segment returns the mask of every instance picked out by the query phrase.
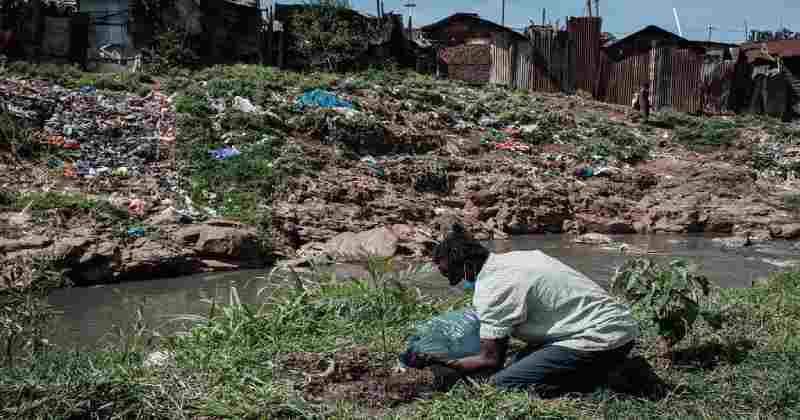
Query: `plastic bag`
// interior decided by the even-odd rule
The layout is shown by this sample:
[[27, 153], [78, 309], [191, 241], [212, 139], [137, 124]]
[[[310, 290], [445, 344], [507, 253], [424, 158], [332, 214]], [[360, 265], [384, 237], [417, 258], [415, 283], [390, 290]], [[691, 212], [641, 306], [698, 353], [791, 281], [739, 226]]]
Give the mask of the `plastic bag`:
[[464, 308], [464, 309], [448, 312], [434, 318], [418, 326], [413, 334], [408, 338], [406, 351], [400, 355], [400, 363], [405, 367], [409, 367], [409, 362], [415, 354], [426, 354], [433, 355], [439, 358], [449, 360], [462, 358], [480, 353], [480, 323], [477, 312], [472, 308]]

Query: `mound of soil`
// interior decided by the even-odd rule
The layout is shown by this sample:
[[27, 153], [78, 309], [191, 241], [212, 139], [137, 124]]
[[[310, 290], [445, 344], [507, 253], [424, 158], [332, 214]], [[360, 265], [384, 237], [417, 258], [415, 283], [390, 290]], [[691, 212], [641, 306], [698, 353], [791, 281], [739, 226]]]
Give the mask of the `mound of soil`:
[[368, 349], [361, 347], [341, 352], [331, 359], [319, 353], [293, 353], [286, 355], [281, 365], [289, 371], [301, 373], [305, 380], [297, 385], [309, 400], [321, 402], [328, 402], [345, 400], [359, 402], [370, 408], [389, 408], [414, 401], [430, 394], [434, 388], [434, 376], [430, 371], [410, 370], [400, 373], [380, 360], [379, 356], [370, 353]]

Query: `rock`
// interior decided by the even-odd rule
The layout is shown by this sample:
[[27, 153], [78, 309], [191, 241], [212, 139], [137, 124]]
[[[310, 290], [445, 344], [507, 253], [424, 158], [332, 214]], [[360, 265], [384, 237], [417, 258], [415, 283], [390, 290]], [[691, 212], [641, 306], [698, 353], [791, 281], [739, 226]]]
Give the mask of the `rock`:
[[79, 260], [86, 252], [95, 239], [89, 237], [85, 237], [77, 236], [78, 237], [73, 237], [60, 241], [53, 246], [53, 256], [58, 259], [68, 260]]
[[148, 219], [146, 223], [150, 225], [163, 225], [178, 224], [182, 216], [175, 208], [170, 206], [162, 211], [158, 214]]
[[597, 233], [589, 233], [580, 236], [574, 239], [573, 238], [573, 242], [578, 244], [595, 245], [607, 245], [613, 243], [613, 240], [609, 237], [603, 234]]
[[219, 218], [215, 218], [205, 221], [204, 225], [219, 227], [227, 227], [240, 229], [245, 228], [244, 224], [240, 222], [232, 220]]
[[775, 226], [770, 229], [773, 238], [782, 239], [794, 240], [800, 238], [800, 224], [794, 223], [796, 224], [790, 224]]
[[355, 234], [353, 233], [344, 233], [335, 237], [328, 242], [325, 247], [325, 253], [332, 258], [340, 262], [362, 262], [366, 261], [371, 257], [392, 257], [396, 254], [398, 245], [398, 238], [394, 231], [388, 228], [379, 228]]
[[40, 249], [50, 246], [53, 242], [51, 239], [41, 236], [30, 236], [16, 240], [6, 240], [0, 239], [0, 253], [9, 253], [23, 250]]
[[633, 222], [591, 214], [582, 213], [576, 215], [575, 218], [580, 231], [608, 234], [632, 234], [637, 232], [636, 226]]
[[211, 271], [234, 271], [240, 268], [238, 265], [215, 260], [204, 259], [200, 261], [205, 267], [207, 269]]
[[191, 225], [193, 226], [184, 227], [172, 233], [172, 237], [178, 244], [189, 247], [193, 248], [196, 244], [199, 239], [201, 234], [208, 226], [202, 225]]
[[209, 226], [201, 226], [198, 238], [195, 244], [194, 248], [198, 255], [204, 257], [219, 257], [227, 259], [255, 259], [258, 255], [258, 249], [257, 236], [254, 230]]

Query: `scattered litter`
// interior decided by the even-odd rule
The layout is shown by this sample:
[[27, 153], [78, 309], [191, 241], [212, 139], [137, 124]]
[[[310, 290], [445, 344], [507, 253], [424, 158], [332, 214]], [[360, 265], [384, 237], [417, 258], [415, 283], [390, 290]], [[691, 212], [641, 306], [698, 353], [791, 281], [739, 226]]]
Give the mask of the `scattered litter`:
[[[255, 105], [251, 103], [248, 99], [238, 96], [234, 98], [233, 108], [245, 113], [254, 113], [258, 114], [263, 112], [261, 107]], [[224, 104], [223, 109], [224, 111]]]
[[144, 97], [134, 94], [129, 94], [98, 92], [95, 86], [86, 85], [76, 89], [66, 89], [51, 82], [36, 80], [0, 80], [0, 96], [6, 111], [44, 127], [43, 137], [48, 144], [60, 147], [71, 153], [78, 153], [82, 164], [76, 164], [75, 171], [66, 171], [65, 176], [91, 176], [102, 173], [91, 169], [104, 167], [113, 168], [128, 167], [132, 174], [152, 173], [160, 170], [156, 164], [165, 154], [160, 153], [162, 142], [166, 143], [174, 139], [176, 130], [176, 120], [167, 98], [156, 90]]
[[223, 160], [240, 155], [242, 153], [234, 147], [226, 147], [220, 149], [210, 150], [209, 153], [211, 157], [217, 160]]
[[484, 115], [480, 118], [478, 122], [480, 126], [485, 127], [493, 127], [497, 126], [499, 122], [496, 118]]
[[134, 228], [129, 228], [127, 231], [127, 235], [130, 237], [141, 237], [145, 236], [145, 231], [143, 227], [132, 227]]
[[143, 216], [144, 214], [145, 202], [140, 199], [132, 199], [128, 206], [128, 209], [131, 214], [138, 216]]
[[590, 166], [579, 167], [575, 172], [575, 176], [579, 178], [589, 178], [594, 176], [594, 170], [595, 169]]
[[335, 95], [329, 92], [319, 89], [315, 89], [310, 91], [306, 92], [297, 99], [297, 103], [300, 109], [307, 107], [336, 108], [346, 108], [350, 109], [354, 107], [351, 102], [340, 99]]
[[378, 177], [382, 177], [385, 176], [385, 171], [381, 163], [377, 161], [374, 157], [370, 156], [366, 156], [361, 159], [361, 163], [362, 162], [366, 164], [371, 175]]
[[64, 161], [56, 158], [50, 158], [47, 163], [48, 168], [53, 169], [60, 169], [64, 168], [65, 164]]
[[518, 140], [508, 139], [510, 140], [505, 141], [501, 143], [495, 143], [494, 146], [497, 150], [505, 150], [523, 152], [530, 151], [530, 145], [525, 144]]
[[225, 98], [217, 98], [219, 99], [211, 98], [209, 96], [208, 101], [209, 107], [217, 113], [221, 113], [225, 112], [226, 108]]

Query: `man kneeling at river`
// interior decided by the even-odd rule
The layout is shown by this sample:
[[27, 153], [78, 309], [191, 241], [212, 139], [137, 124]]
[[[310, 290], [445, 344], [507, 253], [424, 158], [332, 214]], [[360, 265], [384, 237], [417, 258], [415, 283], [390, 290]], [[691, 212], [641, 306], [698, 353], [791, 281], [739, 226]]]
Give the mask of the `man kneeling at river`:
[[[480, 353], [463, 359], [443, 361], [429, 355], [418, 355], [411, 366], [420, 368], [441, 364], [466, 376], [496, 371], [492, 382], [500, 388], [533, 389], [541, 396], [590, 391], [603, 382], [614, 367], [622, 363], [632, 348], [639, 333], [638, 326], [628, 307], [609, 296], [605, 290], [584, 275], [539, 251], [530, 251], [493, 254], [475, 240], [457, 224], [434, 252], [434, 262], [453, 286], [464, 281], [468, 287], [474, 287], [473, 304], [480, 318]], [[527, 343], [527, 348], [514, 357], [514, 362], [503, 370], [511, 336]]]

